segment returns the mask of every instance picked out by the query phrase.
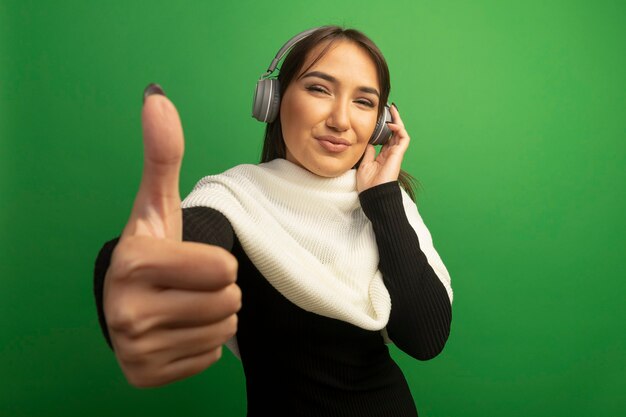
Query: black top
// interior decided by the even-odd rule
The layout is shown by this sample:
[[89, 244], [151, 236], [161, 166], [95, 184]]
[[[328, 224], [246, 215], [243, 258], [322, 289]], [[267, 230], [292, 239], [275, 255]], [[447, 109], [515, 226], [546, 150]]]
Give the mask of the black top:
[[[417, 416], [415, 405], [403, 374], [391, 357], [380, 332], [365, 330], [348, 323], [303, 310], [285, 298], [262, 276], [245, 253], [225, 216], [212, 208], [197, 207], [183, 209], [183, 239], [220, 246], [232, 252], [239, 262], [237, 283], [242, 291], [242, 307], [238, 314], [237, 341], [246, 378], [248, 417], [275, 415], [306, 416], [396, 416]], [[387, 330], [389, 338], [402, 350], [416, 359], [427, 360], [439, 354], [447, 341], [451, 323], [451, 305], [446, 289], [421, 251], [417, 235], [407, 220], [398, 183], [391, 182], [368, 189], [359, 195], [362, 208], [372, 224], [379, 252], [379, 267], [392, 304]], [[102, 306], [103, 282], [117, 238], [104, 245], [97, 258], [94, 279], [94, 291], [101, 328], [107, 341], [111, 345]]]

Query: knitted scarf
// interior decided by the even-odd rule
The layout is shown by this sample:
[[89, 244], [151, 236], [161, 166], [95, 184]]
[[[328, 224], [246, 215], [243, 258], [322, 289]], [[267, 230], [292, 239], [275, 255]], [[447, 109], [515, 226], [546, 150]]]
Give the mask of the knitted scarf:
[[[356, 169], [333, 178], [320, 177], [284, 159], [275, 160], [257, 165], [240, 165], [217, 175], [202, 178], [182, 203], [183, 208], [202, 206], [214, 208], [226, 216], [233, 228], [246, 254], [268, 282], [290, 301], [304, 310], [348, 322], [366, 330], [382, 330], [388, 322], [391, 306], [390, 297], [378, 268], [379, 257], [372, 225], [361, 208], [356, 187]], [[449, 276], [433, 248], [434, 255], [425, 253], [435, 271], [443, 269], [449, 289]], [[408, 215], [412, 227], [425, 227], [414, 207], [413, 222]], [[236, 340], [232, 340], [226, 345], [239, 357]], [[404, 199], [415, 206], [407, 195]], [[415, 215], [420, 219], [416, 224]]]

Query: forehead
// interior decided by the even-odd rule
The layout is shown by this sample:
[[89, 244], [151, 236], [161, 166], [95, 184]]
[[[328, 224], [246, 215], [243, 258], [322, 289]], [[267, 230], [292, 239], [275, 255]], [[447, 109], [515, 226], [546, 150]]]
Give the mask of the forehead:
[[348, 40], [336, 40], [326, 51], [311, 67], [311, 64], [324, 50], [329, 45], [330, 41], [323, 42], [315, 47], [308, 53], [298, 76], [298, 78], [307, 73], [313, 71], [319, 71], [326, 72], [344, 82], [353, 82], [360, 85], [369, 85], [379, 87], [379, 82], [376, 64], [371, 56], [364, 48], [353, 42]]

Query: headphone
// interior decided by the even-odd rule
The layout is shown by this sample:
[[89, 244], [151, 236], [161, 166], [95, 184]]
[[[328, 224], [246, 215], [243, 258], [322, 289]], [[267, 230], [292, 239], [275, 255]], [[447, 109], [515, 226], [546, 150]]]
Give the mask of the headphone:
[[[280, 87], [279, 80], [275, 77], [271, 76], [283, 56], [296, 44], [307, 37], [312, 33], [324, 27], [324, 26], [307, 30], [296, 35], [284, 44], [273, 59], [266, 73], [262, 74], [257, 83], [253, 101], [252, 116], [261, 122], [270, 123], [274, 121], [278, 114], [280, 106]], [[389, 140], [393, 133], [388, 127], [386, 121], [393, 121], [390, 111], [389, 104], [386, 104], [382, 113], [378, 118], [374, 131], [369, 141], [371, 145], [383, 145]]]

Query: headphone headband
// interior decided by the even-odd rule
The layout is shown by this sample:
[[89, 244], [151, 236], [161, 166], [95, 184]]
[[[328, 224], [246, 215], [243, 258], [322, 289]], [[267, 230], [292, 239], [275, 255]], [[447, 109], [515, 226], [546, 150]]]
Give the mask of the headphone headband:
[[278, 52], [268, 68], [267, 73], [263, 76], [269, 76], [276, 68], [279, 62], [286, 53], [296, 44], [317, 30], [328, 26], [320, 26], [302, 32], [289, 39]]

